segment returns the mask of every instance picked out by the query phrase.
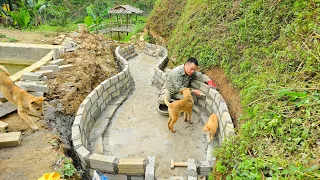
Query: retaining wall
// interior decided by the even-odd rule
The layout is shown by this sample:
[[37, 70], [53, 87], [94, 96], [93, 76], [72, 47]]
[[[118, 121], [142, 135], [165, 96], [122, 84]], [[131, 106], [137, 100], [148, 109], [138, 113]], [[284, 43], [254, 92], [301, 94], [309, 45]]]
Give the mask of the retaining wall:
[[[107, 79], [98, 85], [84, 100], [79, 107], [72, 128], [72, 140], [75, 151], [81, 162], [83, 169], [90, 170], [90, 174], [92, 175], [93, 170], [98, 170], [101, 172], [108, 173], [109, 178], [114, 179], [126, 179], [130, 176], [140, 176], [140, 178], [153, 179], [154, 177], [154, 168], [149, 168], [154, 166], [154, 157], [138, 158], [118, 158], [114, 156], [104, 155], [103, 152], [99, 153], [90, 151], [89, 144], [89, 134], [102, 111], [107, 110], [112, 106], [117, 103], [117, 99], [132, 89], [133, 81], [129, 71], [129, 66], [126, 58], [131, 58], [137, 55], [132, 44], [130, 46], [123, 48], [117, 47], [115, 52], [118, 64], [122, 71], [116, 75]], [[114, 109], [112, 115], [113, 114], [116, 109]]]
[[[235, 135], [234, 127], [226, 102], [218, 91], [209, 87], [208, 85], [202, 82], [198, 81], [192, 81], [190, 87], [192, 88], [201, 90], [205, 95], [205, 97], [199, 97], [193, 96], [195, 104], [193, 108], [199, 115], [205, 113], [209, 115], [214, 113], [218, 116], [219, 120], [219, 126], [215, 137], [218, 138], [220, 146], [224, 139], [225, 139], [229, 136]], [[168, 62], [168, 57], [164, 57], [159, 59], [159, 63], [154, 67], [154, 72], [153, 83], [159, 88], [161, 88], [167, 78], [167, 74], [163, 71]], [[161, 52], [161, 50], [165, 52], [165, 55], [167, 55], [167, 50], [161, 46], [146, 44], [145, 51], [147, 54], [151, 54], [153, 55], [158, 54], [154, 52]], [[211, 166], [216, 159], [212, 156], [213, 147], [213, 143], [208, 143], [207, 151], [207, 155], [206, 162], [202, 162], [207, 165], [208, 161]], [[207, 122], [207, 119], [202, 119], [204, 124]], [[207, 139], [208, 139], [209, 134], [208, 132]]]

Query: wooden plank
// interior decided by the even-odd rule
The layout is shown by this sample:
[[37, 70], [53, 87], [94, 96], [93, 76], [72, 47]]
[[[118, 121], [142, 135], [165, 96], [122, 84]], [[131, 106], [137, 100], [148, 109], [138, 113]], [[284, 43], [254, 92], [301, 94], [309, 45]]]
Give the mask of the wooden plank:
[[1, 133], [0, 136], [0, 148], [7, 147], [12, 147], [17, 146], [21, 144], [21, 132], [11, 132], [9, 133]]

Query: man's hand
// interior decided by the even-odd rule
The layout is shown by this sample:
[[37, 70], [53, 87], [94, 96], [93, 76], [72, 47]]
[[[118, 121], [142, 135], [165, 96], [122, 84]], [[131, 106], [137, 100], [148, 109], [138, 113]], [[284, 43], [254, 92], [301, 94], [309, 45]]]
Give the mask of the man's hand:
[[196, 96], [200, 97], [198, 96], [201, 96], [201, 94], [200, 90], [193, 90], [193, 92]]
[[217, 85], [211, 80], [210, 79], [207, 83], [209, 87], [216, 89], [217, 89]]

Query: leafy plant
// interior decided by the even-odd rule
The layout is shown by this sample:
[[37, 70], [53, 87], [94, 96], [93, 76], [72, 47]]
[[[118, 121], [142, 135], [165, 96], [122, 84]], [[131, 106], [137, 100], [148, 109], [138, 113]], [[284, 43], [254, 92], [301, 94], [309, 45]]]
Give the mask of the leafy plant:
[[31, 16], [30, 15], [28, 11], [29, 10], [23, 9], [21, 9], [16, 12], [17, 11], [11, 11], [10, 14], [14, 21], [14, 24], [16, 24], [23, 28], [27, 28], [28, 25], [30, 21]]
[[60, 156], [58, 161], [62, 161], [58, 163], [60, 164], [57, 170], [60, 174], [62, 178], [70, 177], [76, 174], [77, 170], [76, 169], [73, 165], [72, 163], [72, 159], [64, 156]]

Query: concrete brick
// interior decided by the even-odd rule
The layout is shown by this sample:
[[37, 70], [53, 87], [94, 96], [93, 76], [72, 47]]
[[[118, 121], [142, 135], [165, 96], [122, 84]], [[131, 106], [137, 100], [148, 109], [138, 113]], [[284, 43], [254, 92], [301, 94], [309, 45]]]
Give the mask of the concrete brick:
[[221, 101], [224, 102], [223, 97], [222, 98], [221, 94], [216, 94], [215, 99], [214, 100], [216, 104], [218, 107], [218, 109]]
[[30, 94], [37, 97], [44, 97], [44, 92], [27, 92]]
[[84, 165], [89, 165], [89, 161], [88, 161], [87, 157], [90, 153], [84, 146], [80, 146], [80, 147], [76, 149], [77, 154], [82, 163], [84, 163]]
[[104, 105], [103, 101], [104, 103], [102, 95], [101, 98], [98, 98], [97, 103], [98, 108], [100, 108], [103, 103]]
[[234, 126], [233, 124], [226, 124], [225, 130], [224, 131], [224, 135], [227, 136], [234, 136], [235, 135]]
[[89, 98], [90, 98], [91, 102], [91, 104], [95, 103], [98, 98], [98, 94], [96, 90], [94, 90], [86, 97]]
[[59, 59], [55, 60], [49, 61], [49, 64], [52, 65], [58, 65], [58, 66], [63, 64], [65, 61], [64, 59]]
[[25, 80], [40, 80], [41, 77], [43, 77], [43, 75], [39, 73], [28, 72], [21, 75], [21, 77]]
[[212, 161], [213, 163], [213, 144], [208, 144], [207, 151], [206, 161], [207, 161], [211, 164], [209, 165], [213, 165]]
[[57, 65], [58, 66], [63, 64], [64, 63], [64, 59], [56, 59], [58, 60], [49, 61], [49, 64], [52, 65]]
[[109, 94], [111, 94], [116, 91], [116, 88], [114, 84], [113, 86], [109, 87], [108, 90]]
[[116, 89], [119, 90], [123, 87], [124, 84], [123, 81], [119, 81], [116, 85]]
[[93, 116], [95, 112], [98, 108], [97, 101], [96, 101], [93, 103], [92, 104], [90, 108], [90, 112], [91, 116]]
[[112, 85], [115, 85], [119, 80], [117, 75], [110, 78], [110, 80]]
[[197, 175], [197, 168], [195, 163], [195, 159], [188, 158], [188, 165], [187, 170], [188, 168], [188, 174], [189, 176], [193, 176], [196, 177]]
[[81, 139], [75, 139], [77, 140], [72, 140], [73, 145], [74, 149], [76, 149], [82, 145], [82, 143]]
[[109, 97], [109, 92], [107, 90], [103, 92], [102, 96], [104, 100], [108, 99], [106, 98]]
[[102, 85], [100, 84], [93, 90], [96, 91], [99, 97], [103, 97], [102, 96], [104, 89]]
[[54, 74], [55, 73], [56, 73], [60, 71], [58, 65], [49, 65], [45, 66], [42, 66], [40, 67], [40, 71], [52, 70]]
[[49, 88], [48, 85], [28, 85], [27, 88], [28, 91], [35, 91], [47, 93], [49, 92]]
[[133, 175], [144, 175], [145, 171], [144, 173], [144, 169], [119, 169], [118, 173], [120, 174]]
[[217, 93], [218, 94], [220, 93], [216, 90], [211, 88], [209, 89], [209, 93], [208, 93], [212, 100], [214, 100]]
[[42, 74], [42, 75], [47, 77], [49, 79], [53, 79], [54, 78], [54, 74], [52, 70], [41, 70], [43, 71], [39, 71], [35, 72], [38, 73]]
[[193, 80], [195, 81], [191, 81], [191, 87], [195, 89], [200, 89], [200, 81]]
[[116, 158], [115, 156], [111, 156], [98, 154], [94, 154], [89, 157], [90, 167], [96, 169], [97, 169], [103, 172], [109, 172], [113, 173], [115, 172], [116, 162]]
[[106, 107], [106, 105], [105, 101], [102, 101], [102, 105], [101, 103], [100, 108], [101, 112], [103, 112]]
[[81, 134], [80, 131], [80, 126], [78, 125], [74, 126], [72, 126], [72, 130], [71, 128], [72, 132], [72, 138], [70, 139], [75, 140], [80, 139]]
[[198, 104], [202, 106], [204, 108], [206, 108], [206, 106], [205, 102], [201, 99], [199, 99], [198, 102]]
[[223, 112], [228, 112], [228, 108], [226, 103], [225, 102], [221, 102], [220, 100], [219, 110], [219, 114], [221, 118]]
[[171, 180], [184, 180], [183, 176], [172, 176], [168, 179]]
[[12, 132], [8, 133], [0, 133], [0, 148], [8, 147], [12, 147], [17, 146], [21, 144], [21, 132]]
[[90, 98], [85, 98], [84, 101], [79, 105], [86, 108], [84, 109], [88, 112], [89, 112], [91, 105], [92, 104]]
[[19, 81], [14, 83], [16, 84], [16, 85], [23, 89], [28, 90], [28, 86], [31, 85], [37, 85], [37, 83], [33, 81], [29, 82]]
[[210, 88], [209, 87], [209, 86], [203, 83], [200, 83], [200, 92], [201, 90], [204, 94], [208, 94]]
[[186, 178], [189, 180], [197, 180], [197, 177], [191, 176], [190, 175]]
[[108, 79], [104, 81], [100, 84], [103, 86], [105, 92], [106, 91], [107, 91], [111, 84], [111, 83], [110, 79]]
[[148, 164], [146, 165], [145, 180], [154, 180], [155, 178], [155, 157], [152, 157], [151, 156], [147, 157], [148, 159]]
[[73, 65], [69, 64], [65, 65], [62, 65], [58, 66], [59, 70], [61, 71], [65, 71], [69, 70], [73, 68]]
[[120, 91], [117, 91], [112, 93], [112, 98], [115, 98], [119, 96], [120, 95]]
[[1, 121], [0, 122], [0, 133], [6, 133], [8, 128], [7, 126], [9, 125], [5, 122]]
[[216, 101], [213, 101], [212, 106], [213, 112], [211, 112], [217, 114], [217, 116], [220, 114], [218, 113], [219, 111], [218, 107], [215, 102]]
[[119, 158], [118, 167], [119, 171], [121, 169], [135, 169], [137, 170], [142, 169], [142, 170], [144, 169], [145, 159], [143, 158], [121, 158], [120, 160]]
[[222, 128], [225, 129], [227, 123], [228, 124], [233, 124], [232, 121], [230, 114], [227, 112], [223, 112], [221, 116], [221, 120], [222, 124], [220, 124], [224, 127]]
[[208, 105], [212, 106], [212, 102], [213, 102], [207, 95], [205, 102], [206, 100], [207, 105]]
[[85, 111], [86, 111], [84, 106], [79, 106], [78, 110], [77, 111], [76, 116], [79, 115], [81, 115], [85, 113]]
[[81, 130], [81, 127], [80, 126], [82, 119], [82, 115], [76, 115], [75, 119], [74, 119], [72, 127], [73, 126], [79, 126]]
[[123, 72], [121, 72], [118, 74], [119, 80], [122, 80], [126, 77], [125, 72], [121, 71]]
[[213, 111], [212, 103], [210, 104], [206, 104], [206, 109], [210, 114], [214, 112]]
[[[200, 164], [199, 168], [199, 172], [211, 172], [212, 168], [212, 167], [208, 161], [201, 161]], [[203, 174], [199, 173], [202, 175], [206, 175], [209, 173]]]
[[13, 104], [10, 102], [4, 102], [6, 103], [1, 103], [0, 106], [0, 117], [2, 117], [17, 110], [17, 106]]
[[128, 178], [128, 176], [127, 175], [117, 174], [108, 174], [104, 173], [104, 174], [108, 179], [109, 180], [127, 180]]

